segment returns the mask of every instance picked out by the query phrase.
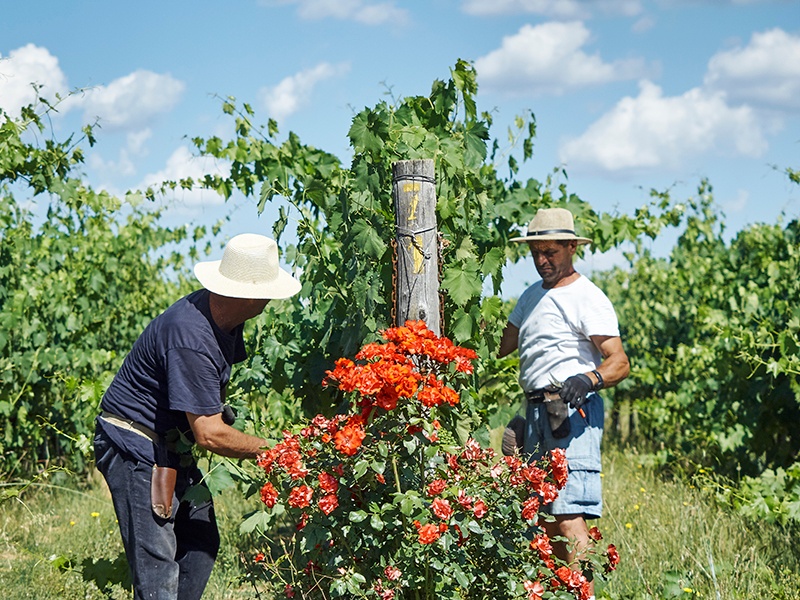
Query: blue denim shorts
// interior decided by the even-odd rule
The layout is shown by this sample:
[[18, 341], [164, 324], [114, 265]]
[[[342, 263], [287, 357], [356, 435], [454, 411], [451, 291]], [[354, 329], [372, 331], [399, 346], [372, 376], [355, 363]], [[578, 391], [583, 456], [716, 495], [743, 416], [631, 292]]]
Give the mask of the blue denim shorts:
[[570, 434], [563, 438], [553, 438], [544, 404], [528, 402], [526, 410], [526, 424], [524, 452], [530, 454], [536, 460], [556, 448], [565, 449], [568, 466], [568, 477], [566, 485], [555, 501], [543, 507], [544, 511], [554, 515], [574, 514], [582, 515], [586, 518], [599, 518], [602, 513], [601, 456], [600, 450], [604, 421], [604, 402], [598, 394], [592, 393], [583, 407], [586, 417], [581, 416], [579, 412], [568, 407], [570, 426]]

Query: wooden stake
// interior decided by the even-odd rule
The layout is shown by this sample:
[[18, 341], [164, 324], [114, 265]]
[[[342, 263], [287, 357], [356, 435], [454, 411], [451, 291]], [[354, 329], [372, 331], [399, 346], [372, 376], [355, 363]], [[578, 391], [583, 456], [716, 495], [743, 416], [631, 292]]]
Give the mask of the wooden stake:
[[438, 236], [436, 217], [436, 201], [434, 171], [434, 163], [432, 159], [398, 161], [393, 163], [393, 195], [396, 215], [397, 275], [395, 283], [396, 315], [396, 325], [403, 325], [406, 320], [422, 320], [436, 335], [441, 335], [440, 324]]

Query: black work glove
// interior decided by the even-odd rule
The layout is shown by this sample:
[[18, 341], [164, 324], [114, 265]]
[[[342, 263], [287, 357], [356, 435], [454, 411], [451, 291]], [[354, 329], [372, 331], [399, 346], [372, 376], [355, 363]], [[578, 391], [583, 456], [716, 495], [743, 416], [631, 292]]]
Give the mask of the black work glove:
[[580, 409], [586, 402], [588, 393], [591, 392], [593, 385], [591, 379], [586, 375], [582, 373], [567, 378], [564, 382], [559, 393], [560, 397], [574, 409]]

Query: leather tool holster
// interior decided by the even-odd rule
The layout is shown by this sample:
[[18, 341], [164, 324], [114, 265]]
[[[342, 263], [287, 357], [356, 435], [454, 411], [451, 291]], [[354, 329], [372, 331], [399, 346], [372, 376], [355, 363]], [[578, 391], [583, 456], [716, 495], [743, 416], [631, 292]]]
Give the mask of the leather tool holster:
[[171, 467], [159, 466], [154, 464], [152, 469], [151, 480], [151, 505], [153, 513], [158, 517], [162, 519], [168, 519], [172, 517], [173, 501], [177, 477], [177, 469]]
[[558, 388], [548, 387], [526, 392], [526, 396], [529, 402], [544, 404], [552, 434], [554, 438], [559, 439], [566, 437], [570, 434], [571, 428], [567, 403], [561, 399]]

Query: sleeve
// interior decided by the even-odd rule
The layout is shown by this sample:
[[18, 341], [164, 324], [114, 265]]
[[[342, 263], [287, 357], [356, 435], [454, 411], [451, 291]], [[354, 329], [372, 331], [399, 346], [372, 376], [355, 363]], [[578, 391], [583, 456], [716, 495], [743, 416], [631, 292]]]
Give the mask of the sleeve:
[[530, 296], [530, 287], [522, 293], [508, 319], [509, 323], [518, 328], [520, 328], [525, 318], [527, 311], [528, 300]]
[[200, 352], [185, 348], [174, 348], [167, 353], [167, 369], [168, 401], [170, 409], [202, 415], [211, 415], [222, 411], [221, 400], [220, 375], [211, 358]]
[[583, 308], [581, 322], [581, 327], [584, 334], [588, 337], [599, 335], [600, 336], [620, 336], [618, 320], [614, 308], [607, 296], [597, 287], [593, 285], [593, 292], [589, 296], [589, 301]]

